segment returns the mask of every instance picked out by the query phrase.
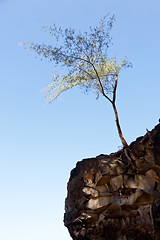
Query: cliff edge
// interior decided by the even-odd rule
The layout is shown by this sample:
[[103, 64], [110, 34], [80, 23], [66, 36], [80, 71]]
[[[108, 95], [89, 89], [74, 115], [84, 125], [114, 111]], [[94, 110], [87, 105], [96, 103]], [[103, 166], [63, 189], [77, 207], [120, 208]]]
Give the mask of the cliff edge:
[[100, 155], [95, 158], [85, 159], [77, 163], [76, 167], [72, 170], [68, 184], [68, 194], [65, 203], [65, 208], [64, 223], [68, 230], [73, 240], [103, 240], [107, 239], [118, 240], [160, 240], [160, 123], [151, 131], [147, 131], [146, 135], [138, 138], [130, 144], [128, 148], [109, 155]]

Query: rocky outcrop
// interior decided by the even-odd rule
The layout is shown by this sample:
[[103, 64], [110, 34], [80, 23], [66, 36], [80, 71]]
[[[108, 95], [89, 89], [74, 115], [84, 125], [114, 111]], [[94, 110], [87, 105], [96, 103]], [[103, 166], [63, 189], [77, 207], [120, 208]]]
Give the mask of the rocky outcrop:
[[110, 155], [100, 155], [95, 158], [85, 159], [77, 163], [76, 167], [72, 170], [68, 185], [68, 193], [65, 204], [65, 209], [64, 222], [70, 233], [73, 240], [103, 240], [107, 239], [118, 240], [160, 240], [160, 123], [150, 132], [148, 130], [146, 135], [137, 139], [127, 149], [123, 149]]

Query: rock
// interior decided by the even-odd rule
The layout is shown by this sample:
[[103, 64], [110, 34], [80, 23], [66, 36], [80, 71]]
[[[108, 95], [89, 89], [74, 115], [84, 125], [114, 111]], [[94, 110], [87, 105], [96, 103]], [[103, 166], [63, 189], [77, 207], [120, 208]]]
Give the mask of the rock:
[[142, 189], [143, 191], [147, 193], [151, 193], [154, 189], [155, 183], [155, 181], [150, 180], [147, 176], [140, 174], [135, 174], [135, 184], [136, 184], [138, 189]]
[[112, 194], [109, 192], [109, 188], [106, 182], [105, 185], [95, 186], [94, 185], [94, 189], [95, 189], [99, 192], [99, 196], [107, 196]]
[[84, 187], [82, 191], [88, 196], [92, 197], [90, 198], [98, 197], [99, 196], [99, 192], [96, 190], [90, 187]]
[[160, 240], [160, 155], [160, 123], [150, 132], [149, 137], [146, 133], [145, 137], [140, 137], [131, 143], [127, 150], [128, 154], [132, 161], [129, 167], [123, 150], [107, 155], [100, 155], [95, 158], [85, 159], [77, 163], [76, 167], [71, 171], [71, 175], [68, 184], [68, 193], [65, 204], [64, 224], [68, 229], [73, 240], [103, 240], [107, 239], [118, 240]]
[[112, 203], [113, 199], [113, 197], [111, 196], [107, 196], [105, 197], [101, 197], [93, 199], [91, 199], [87, 202], [86, 207], [92, 210], [98, 210], [100, 208], [105, 207]]
[[123, 183], [123, 179], [122, 175], [121, 175], [111, 178], [110, 183], [113, 190], [114, 191], [116, 191], [122, 187]]
[[153, 181], [158, 182], [160, 182], [160, 178], [153, 169], [149, 169], [151, 170], [148, 170], [145, 174], [147, 177]]

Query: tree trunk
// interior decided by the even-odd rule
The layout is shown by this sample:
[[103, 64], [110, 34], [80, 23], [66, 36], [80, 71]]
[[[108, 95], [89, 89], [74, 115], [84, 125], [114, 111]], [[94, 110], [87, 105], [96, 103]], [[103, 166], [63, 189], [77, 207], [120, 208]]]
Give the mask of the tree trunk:
[[118, 113], [116, 107], [115, 103], [113, 102], [112, 101], [112, 106], [114, 111], [116, 120], [116, 124], [118, 131], [119, 136], [121, 140], [123, 146], [125, 149], [128, 145], [124, 137], [123, 136], [119, 121]]

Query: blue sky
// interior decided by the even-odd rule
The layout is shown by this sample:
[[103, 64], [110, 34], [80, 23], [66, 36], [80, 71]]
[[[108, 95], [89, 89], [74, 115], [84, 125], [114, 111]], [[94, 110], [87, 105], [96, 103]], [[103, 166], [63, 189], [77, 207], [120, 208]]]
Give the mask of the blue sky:
[[0, 234], [0, 240], [67, 240], [71, 239], [66, 229], [63, 225], [64, 201], [66, 194], [67, 183], [71, 169], [75, 167], [76, 162], [84, 158], [94, 157], [100, 154], [109, 154], [116, 151], [121, 144], [117, 132], [113, 112], [109, 103], [101, 97], [97, 101], [93, 94], [85, 95], [78, 89], [74, 89], [65, 93], [51, 105], [47, 105], [40, 90], [49, 82], [50, 77], [54, 72], [53, 64], [35, 57], [34, 53], [18, 46], [18, 41], [32, 41], [42, 43], [53, 43], [49, 34], [42, 31], [40, 27], [55, 23], [59, 26], [66, 27], [71, 26], [81, 30], [87, 30], [89, 26], [97, 25], [100, 19], [109, 12], [116, 15], [116, 22], [112, 32], [113, 44], [110, 50], [110, 56], [129, 57], [133, 64], [133, 68], [123, 71], [120, 76], [117, 95], [117, 105], [121, 124], [125, 137], [129, 143], [146, 132], [146, 127], [150, 130], [157, 124], [160, 117], [160, 110], [159, 106], [160, 98], [160, 83], [159, 79], [160, 59], [160, 2], [156, 0], [136, 0], [132, 1], [122, 0], [98, 0], [81, 0], [77, 1], [69, 0], [47, 0], [43, 1], [35, 0], [0, 0], [0, 27], [1, 31], [0, 46], [0, 79], [1, 83], [0, 94], [0, 109], [1, 113], [0, 126]]

